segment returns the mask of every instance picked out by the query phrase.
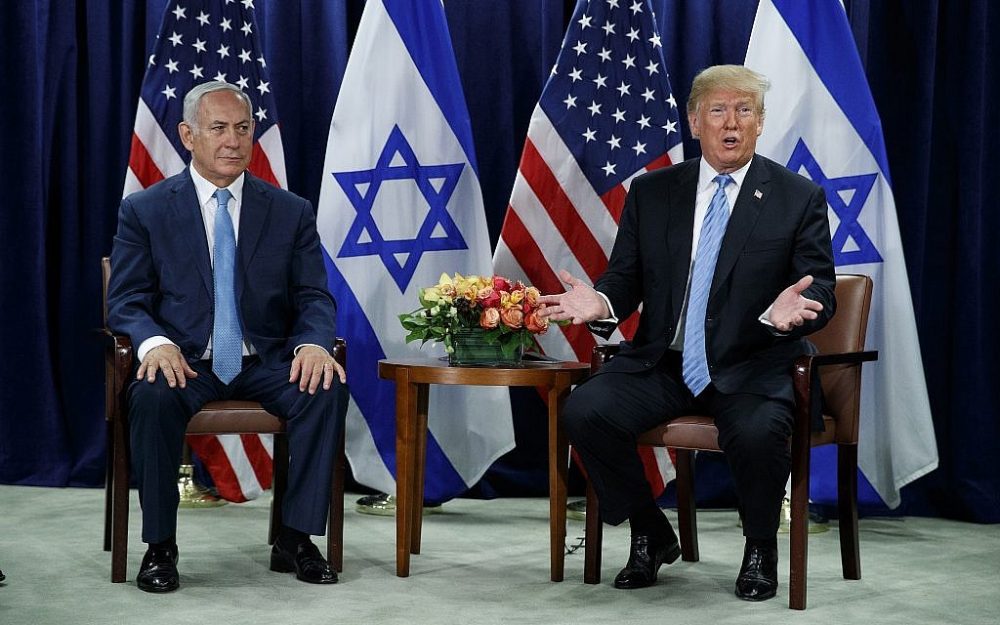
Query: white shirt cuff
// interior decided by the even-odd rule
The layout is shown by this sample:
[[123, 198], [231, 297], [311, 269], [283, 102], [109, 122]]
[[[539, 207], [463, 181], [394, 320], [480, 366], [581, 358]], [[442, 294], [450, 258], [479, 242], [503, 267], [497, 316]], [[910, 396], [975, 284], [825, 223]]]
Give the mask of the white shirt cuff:
[[619, 320], [618, 319], [615, 314], [612, 306], [608, 297], [604, 293], [595, 290], [595, 293], [601, 297], [605, 302], [610, 315], [608, 318], [596, 320], [597, 322], [604, 323], [612, 323], [617, 324]]
[[759, 321], [764, 324], [771, 327], [776, 327], [769, 321], [769, 316], [773, 305], [767, 308], [758, 318]]
[[313, 344], [301, 344], [296, 347], [293, 351], [293, 356], [297, 356], [300, 350], [306, 346], [317, 347], [324, 351], [324, 353], [328, 356], [330, 355], [328, 350], [319, 345]]
[[145, 359], [146, 354], [154, 348], [163, 345], [177, 345], [164, 336], [153, 336], [143, 341], [136, 351], [136, 357], [140, 363]]

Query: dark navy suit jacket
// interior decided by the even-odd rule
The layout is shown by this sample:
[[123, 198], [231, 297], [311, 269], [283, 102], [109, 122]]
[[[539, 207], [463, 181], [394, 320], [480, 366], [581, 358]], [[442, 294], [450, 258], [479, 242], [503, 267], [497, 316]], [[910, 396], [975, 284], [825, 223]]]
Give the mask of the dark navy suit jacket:
[[[136, 350], [147, 339], [160, 334], [175, 342], [190, 361], [203, 356], [213, 327], [213, 276], [204, 224], [191, 174], [187, 170], [122, 200], [111, 262], [112, 268], [108, 297], [108, 324], [112, 330], [129, 335]], [[327, 288], [327, 279], [313, 210], [308, 201], [245, 174], [238, 235], [235, 278], [239, 316], [244, 338], [252, 344], [265, 366], [277, 368], [291, 360], [294, 347], [305, 343], [329, 347], [335, 340], [335, 303]]]
[[[791, 364], [796, 356], [813, 351], [804, 336], [823, 327], [833, 314], [835, 277], [825, 196], [821, 187], [768, 159], [755, 155], [737, 197], [717, 261], [706, 314], [706, 347], [711, 379], [718, 390], [727, 393], [745, 392], [792, 399]], [[651, 367], [664, 355], [680, 322], [690, 266], [695, 204], [700, 159], [692, 159], [672, 167], [647, 173], [632, 182], [607, 270], [594, 286], [608, 297], [618, 319], [625, 319], [643, 304], [640, 322], [631, 347], [609, 362], [601, 371], [636, 371]], [[806, 275], [813, 275], [814, 283], [802, 294], [823, 304], [819, 317], [784, 335], [774, 331], [758, 319], [780, 292]], [[614, 328], [591, 327], [606, 338]]]

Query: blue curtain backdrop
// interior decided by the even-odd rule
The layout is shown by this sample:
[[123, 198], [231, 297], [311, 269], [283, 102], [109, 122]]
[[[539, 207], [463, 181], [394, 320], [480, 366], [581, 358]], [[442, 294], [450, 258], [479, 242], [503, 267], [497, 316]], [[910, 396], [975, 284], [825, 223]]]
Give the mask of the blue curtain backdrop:
[[[0, 483], [96, 487], [104, 482], [103, 361], [96, 329], [101, 326], [99, 258], [110, 250], [138, 95], [148, 50], [158, 29], [167, 0], [126, 0], [109, 4], [75, 0], [13, 0], [0, 6], [0, 120], [0, 179], [6, 183], [0, 215]], [[1000, 523], [1000, 418], [994, 388], [1000, 367], [988, 354], [1000, 344], [997, 327], [990, 317], [1000, 304], [994, 283], [1000, 264], [993, 241], [1000, 230], [1000, 215], [986, 206], [989, 148], [1000, 136], [986, 109], [994, 104], [1000, 76], [996, 62], [1000, 21], [987, 0], [848, 0], [846, 6], [883, 124], [941, 458], [941, 468], [903, 490], [902, 512]], [[555, 56], [574, 2], [567, 0], [448, 0], [445, 6], [472, 121], [491, 239], [498, 238], [529, 118]], [[318, 199], [327, 131], [363, 0], [257, 0], [258, 17], [280, 114], [290, 188], [314, 202]], [[678, 103], [685, 101], [693, 74], [706, 65], [743, 60], [757, 3], [740, 0], [653, 0]], [[545, 493], [544, 412], [531, 389], [515, 392], [517, 449], [497, 463], [472, 494], [483, 496]], [[727, 502], [725, 469], [706, 457], [699, 487], [706, 498]], [[698, 154], [684, 127], [686, 155]]]

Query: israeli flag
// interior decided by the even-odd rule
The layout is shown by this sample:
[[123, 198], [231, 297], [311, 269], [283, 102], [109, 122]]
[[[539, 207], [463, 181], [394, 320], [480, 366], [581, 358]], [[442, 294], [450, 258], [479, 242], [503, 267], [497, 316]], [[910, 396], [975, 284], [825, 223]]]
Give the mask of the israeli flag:
[[[395, 385], [377, 378], [378, 359], [444, 356], [443, 348], [435, 344], [404, 343], [404, 332], [396, 315], [418, 308], [418, 289], [436, 284], [442, 273], [492, 275], [491, 254], [470, 123], [441, 0], [369, 0], [365, 6], [331, 123], [318, 211], [318, 228], [325, 251], [331, 289], [338, 302], [338, 332], [348, 338], [348, 381], [352, 398], [347, 417], [347, 453], [358, 482], [388, 493], [395, 493]], [[473, 485], [496, 459], [515, 446], [509, 395], [506, 388], [435, 386], [430, 389], [428, 424], [425, 500], [439, 502], [459, 495]]]
[[780, 162], [824, 187], [828, 199], [834, 257], [838, 272], [868, 274], [874, 279], [874, 292], [867, 337], [867, 348], [879, 350], [879, 361], [864, 366], [859, 447], [859, 467], [885, 503], [892, 508], [900, 504], [899, 488], [938, 467], [938, 457], [916, 328], [880, 121], [866, 80], [844, 8], [838, 0], [760, 0], [744, 65], [768, 76], [772, 86], [767, 96], [764, 130], [757, 144], [758, 152]]

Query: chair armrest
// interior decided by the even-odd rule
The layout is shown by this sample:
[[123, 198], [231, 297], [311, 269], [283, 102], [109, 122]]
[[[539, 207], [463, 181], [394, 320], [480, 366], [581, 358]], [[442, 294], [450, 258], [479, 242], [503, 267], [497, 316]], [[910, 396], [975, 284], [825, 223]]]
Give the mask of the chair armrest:
[[798, 357], [795, 361], [793, 368], [793, 379], [796, 401], [800, 405], [808, 406], [811, 392], [813, 372], [817, 367], [832, 365], [855, 365], [859, 366], [864, 362], [878, 360], [878, 351], [860, 351], [856, 352], [830, 353], [824, 354], [809, 354]]
[[793, 441], [793, 456], [795, 455], [794, 442], [797, 437], [804, 449], [808, 449], [811, 432], [811, 424], [812, 396], [814, 373], [820, 366], [845, 365], [861, 368], [862, 363], [877, 360], [878, 356], [878, 351], [859, 351], [852, 352], [817, 354], [804, 355], [797, 358], [793, 367], [793, 383], [796, 407], [795, 414]]
[[341, 337], [336, 337], [334, 343], [332, 353], [333, 358], [346, 370], [347, 362], [347, 348], [345, 339]]
[[616, 355], [620, 350], [620, 345], [602, 344], [594, 347], [592, 351], [591, 364], [591, 374], [596, 373], [605, 363]]
[[830, 365], [859, 364], [865, 362], [878, 360], [878, 351], [860, 351], [858, 352], [851, 352], [820, 354], [803, 355], [796, 359], [794, 369], [795, 375], [800, 375], [804, 374], [806, 370], [816, 367]]

